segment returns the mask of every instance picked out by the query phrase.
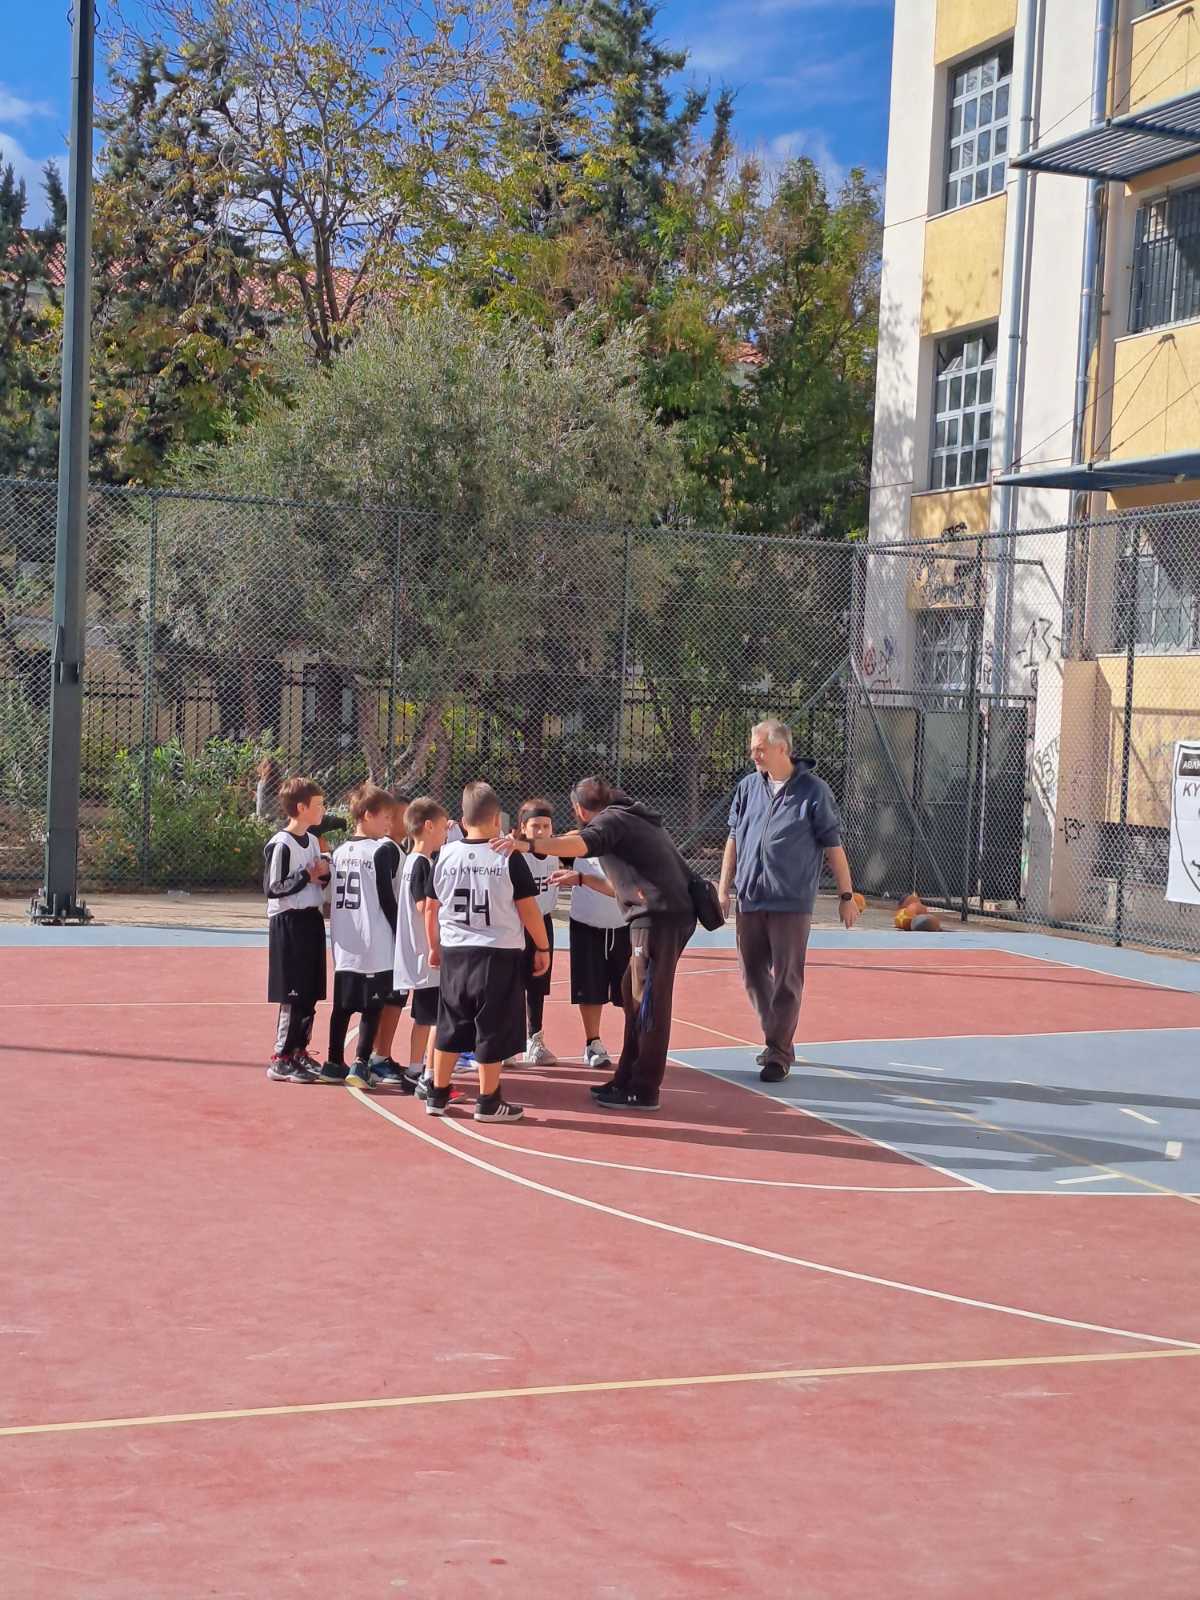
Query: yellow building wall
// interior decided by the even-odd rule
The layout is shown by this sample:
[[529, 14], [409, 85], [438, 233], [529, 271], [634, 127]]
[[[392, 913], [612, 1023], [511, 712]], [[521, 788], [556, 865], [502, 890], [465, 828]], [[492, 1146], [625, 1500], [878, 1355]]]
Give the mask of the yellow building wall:
[[1200, 86], [1200, 21], [1190, 4], [1174, 4], [1154, 11], [1134, 20], [1132, 27], [1132, 67], [1133, 85], [1129, 100], [1129, 110], [1134, 111], [1145, 105], [1156, 104]]
[[1167, 330], [1159, 329], [1118, 341], [1115, 350], [1112, 414], [1116, 420], [1112, 430], [1111, 448], [1104, 453], [1118, 459], [1167, 453], [1200, 447], [1200, 391], [1188, 392], [1200, 379], [1200, 323], [1186, 323]]
[[998, 320], [1001, 302], [1006, 216], [1006, 195], [999, 195], [930, 219], [926, 224], [922, 294], [921, 337], [939, 335]]
[[924, 540], [941, 538], [948, 528], [964, 523], [970, 532], [987, 530], [989, 525], [991, 490], [987, 484], [974, 487], [913, 495], [911, 503], [910, 516], [910, 538]]
[[[1134, 668], [1128, 815], [1130, 825], [1165, 828], [1170, 826], [1172, 756], [1175, 740], [1200, 738], [1200, 655], [1149, 655], [1137, 657]], [[1110, 823], [1120, 820], [1121, 773], [1125, 718], [1126, 657], [1105, 655], [1098, 659], [1097, 736], [1108, 743], [1108, 756], [1103, 815]]]
[[1017, 13], [1017, 0], [938, 0], [935, 33], [935, 61], [939, 64], [969, 55], [1015, 31]]

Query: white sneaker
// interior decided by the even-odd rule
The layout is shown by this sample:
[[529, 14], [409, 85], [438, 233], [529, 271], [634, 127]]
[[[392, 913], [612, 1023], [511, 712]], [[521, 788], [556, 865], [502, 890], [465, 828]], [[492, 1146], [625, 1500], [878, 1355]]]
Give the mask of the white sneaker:
[[598, 1038], [588, 1042], [584, 1054], [584, 1063], [589, 1069], [601, 1070], [611, 1066], [611, 1058], [602, 1041]]
[[529, 1038], [526, 1051], [523, 1060], [525, 1065], [542, 1066], [555, 1064], [557, 1059], [554, 1054], [545, 1043], [542, 1032], [538, 1032]]

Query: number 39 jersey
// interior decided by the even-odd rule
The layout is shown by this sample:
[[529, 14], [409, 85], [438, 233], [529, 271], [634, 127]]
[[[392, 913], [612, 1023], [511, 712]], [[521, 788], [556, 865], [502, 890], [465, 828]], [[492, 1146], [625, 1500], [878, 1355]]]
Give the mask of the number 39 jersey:
[[538, 891], [523, 855], [516, 853], [506, 858], [492, 850], [488, 842], [466, 840], [445, 846], [439, 854], [434, 873], [434, 895], [439, 905], [440, 936], [443, 947], [458, 949], [524, 949], [524, 929], [517, 906], [522, 899], [535, 899]]
[[389, 839], [375, 840], [353, 837], [333, 852], [330, 913], [330, 935], [336, 970], [374, 974], [390, 971], [393, 967], [396, 911], [395, 878], [402, 862], [398, 846]]

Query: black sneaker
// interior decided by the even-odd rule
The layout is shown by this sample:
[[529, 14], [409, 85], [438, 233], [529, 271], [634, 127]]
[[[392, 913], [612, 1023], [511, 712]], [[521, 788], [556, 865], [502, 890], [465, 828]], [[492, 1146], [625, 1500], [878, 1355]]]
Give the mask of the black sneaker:
[[347, 1080], [349, 1070], [345, 1065], [329, 1061], [317, 1066], [314, 1075], [317, 1081], [324, 1084], [335, 1084], [344, 1085]]
[[318, 1080], [294, 1058], [275, 1055], [272, 1058], [266, 1072], [267, 1077], [273, 1081], [289, 1083], [311, 1084]]
[[658, 1093], [630, 1093], [627, 1099], [627, 1109], [639, 1112], [658, 1112], [661, 1108], [661, 1103]]
[[624, 1109], [628, 1107], [630, 1100], [630, 1095], [628, 1090], [613, 1081], [591, 1089], [591, 1093], [594, 1101], [600, 1107], [611, 1109]]
[[349, 1070], [345, 1081], [347, 1086], [363, 1089], [371, 1088], [376, 1084], [376, 1077], [370, 1061], [356, 1060]]
[[420, 1094], [420, 1087], [426, 1078], [424, 1067], [408, 1067], [403, 1074], [406, 1086], [405, 1092], [411, 1094], [415, 1093]]
[[[395, 1061], [390, 1058], [371, 1057], [370, 1070], [377, 1084], [384, 1087], [405, 1089], [405, 1073]], [[408, 1088], [406, 1092], [411, 1093], [412, 1089]]]
[[430, 1084], [424, 1097], [426, 1113], [432, 1116], [443, 1116], [447, 1114], [450, 1106], [450, 1087], [437, 1087]]
[[481, 1096], [477, 1099], [474, 1111], [474, 1120], [489, 1123], [513, 1122], [522, 1120], [525, 1114], [524, 1107], [506, 1101], [501, 1092], [486, 1097]]
[[613, 1078], [602, 1084], [589, 1086], [589, 1092], [593, 1098], [599, 1101], [618, 1090], [617, 1080]]
[[769, 1083], [775, 1083], [783, 1081], [789, 1076], [791, 1068], [789, 1063], [784, 1063], [768, 1060], [763, 1066], [759, 1075], [762, 1082]]

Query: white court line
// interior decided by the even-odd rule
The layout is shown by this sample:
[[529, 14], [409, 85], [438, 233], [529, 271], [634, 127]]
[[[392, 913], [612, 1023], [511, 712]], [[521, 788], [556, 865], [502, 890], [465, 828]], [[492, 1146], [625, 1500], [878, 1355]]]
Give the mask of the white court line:
[[938, 1066], [929, 1066], [920, 1064], [897, 1061], [891, 1061], [887, 1065], [905, 1070], [913, 1070], [934, 1073], [943, 1073], [945, 1069]]
[[[940, 1043], [969, 1041], [1016, 1042], [1023, 1039], [1104, 1036], [1115, 1033], [1149, 1033], [1154, 1035], [1184, 1032], [1200, 1034], [1200, 1023], [1188, 1026], [1084, 1029], [1035, 1031], [1016, 1034], [986, 1034], [974, 1033], [943, 1035], [843, 1037], [816, 1041], [804, 1041], [806, 1048], [816, 1050], [848, 1044]], [[685, 1046], [689, 1054], [733, 1048], [755, 1049], [753, 1045], [739, 1046], [732, 1044], [724, 1047]], [[703, 1026], [699, 1024], [688, 1024], [686, 1019], [676, 1019], [685, 1025]]]
[[[809, 1271], [975, 1309], [990, 1311], [1036, 1322], [1185, 1349], [1200, 1349], [1197, 1342], [1109, 1327], [977, 1299], [821, 1263], [691, 1229], [621, 1209], [549, 1186], [506, 1169], [464, 1151], [399, 1117], [356, 1088], [348, 1091], [362, 1104], [409, 1135], [480, 1170], [527, 1189], [597, 1212], [690, 1240], [726, 1248], [761, 1259], [804, 1268]], [[455, 1118], [443, 1119], [454, 1129]]]
[[1111, 1173], [1103, 1172], [1095, 1175], [1056, 1180], [1057, 1185], [1064, 1186], [1091, 1184], [1103, 1181], [1110, 1181]]
[[967, 1188], [940, 1186], [898, 1186], [825, 1184], [778, 1180], [769, 1180], [669, 1169], [582, 1157], [512, 1144], [479, 1133], [456, 1121], [454, 1130], [464, 1136], [518, 1156], [530, 1156], [593, 1167], [719, 1183], [785, 1189], [888, 1194], [960, 1194], [970, 1192]]
[[1128, 1107], [1120, 1107], [1122, 1113], [1130, 1117], [1152, 1126], [1159, 1126], [1159, 1123], [1154, 1119], [1138, 1111]]
[[1062, 967], [1066, 969], [1086, 972], [1092, 975], [1112, 979], [1119, 983], [1131, 983], [1177, 993], [1194, 995], [1194, 991], [1158, 981], [1124, 974], [1113, 973], [1102, 968], [1022, 950], [1007, 950], [1006, 952], [1027, 960], [1047, 965]]
[[1165, 1152], [1167, 1159], [1174, 1160], [1181, 1158], [1183, 1146], [1181, 1142], [1173, 1140], [1167, 1143]]

